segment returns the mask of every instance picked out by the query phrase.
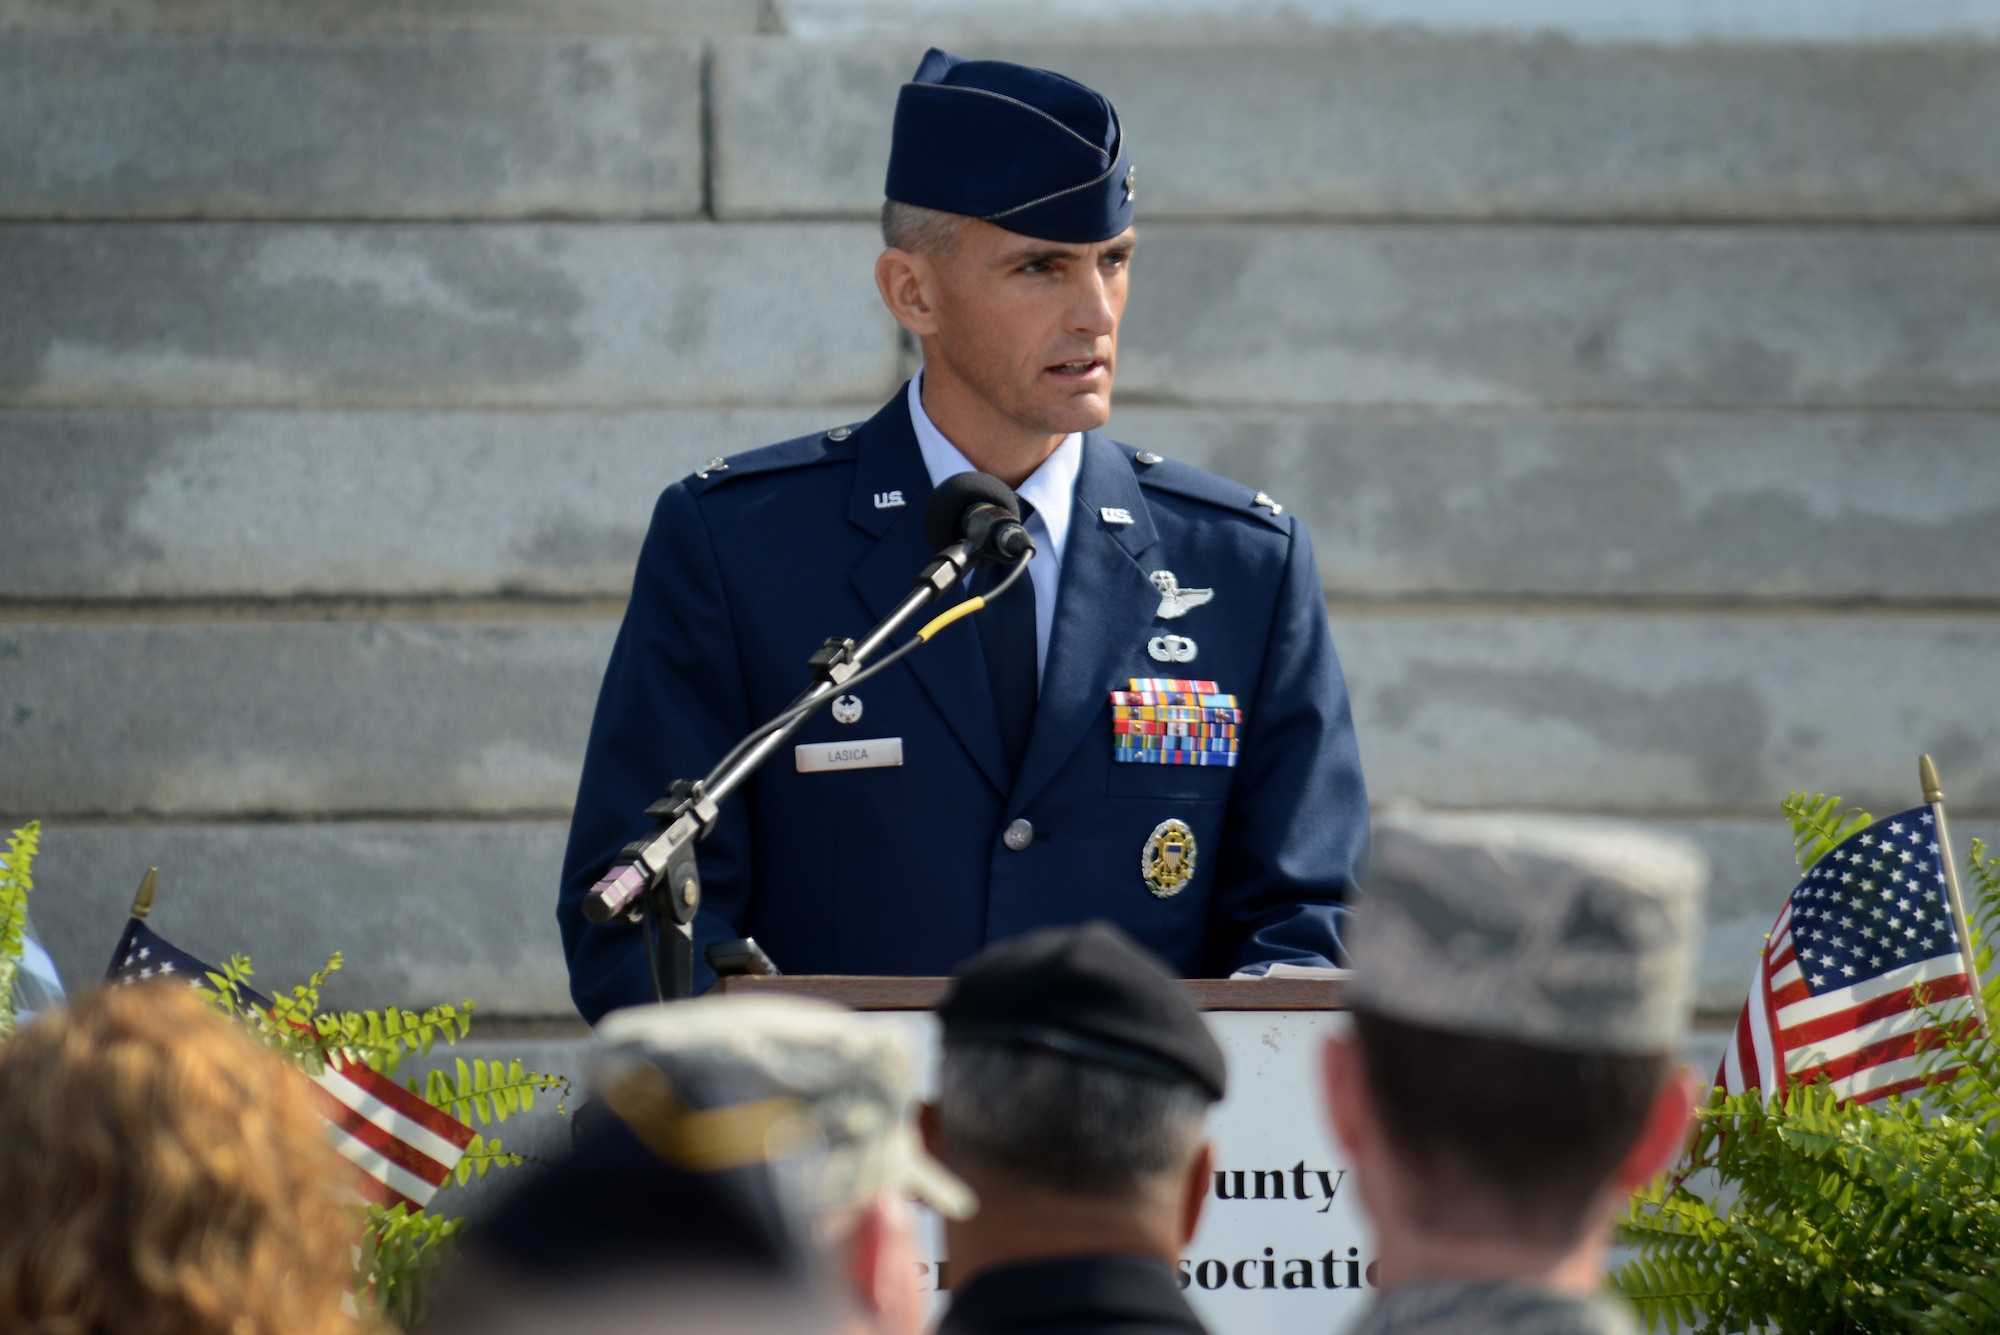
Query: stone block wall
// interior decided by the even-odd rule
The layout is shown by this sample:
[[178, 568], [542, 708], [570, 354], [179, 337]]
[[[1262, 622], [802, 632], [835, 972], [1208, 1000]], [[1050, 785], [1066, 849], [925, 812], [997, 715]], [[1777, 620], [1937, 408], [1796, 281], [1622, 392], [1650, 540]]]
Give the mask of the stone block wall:
[[[72, 982], [101, 969], [141, 871], [162, 867], [158, 928], [198, 954], [248, 950], [274, 983], [346, 951], [337, 1000], [413, 1004], [472, 994], [502, 1016], [568, 1011], [551, 903], [588, 715], [655, 494], [707, 458], [868, 414], [912, 363], [872, 290], [873, 224], [895, 90], [926, 42], [907, 22], [876, 36], [861, 0], [456, 0], [434, 4], [0, 0], [0, 820], [47, 819], [37, 919]], [[1916, 755], [1936, 755], [1964, 833], [2000, 834], [2000, 443], [2000, 48], [1946, 33], [1882, 39], [1587, 40], [1536, 30], [1258, 22], [1218, 0], [1029, 44], [985, 35], [979, 5], [946, 6], [934, 39], [1057, 67], [1103, 87], [1121, 106], [1137, 159], [1141, 234], [1113, 432], [1270, 491], [1313, 531], [1374, 796], [1470, 809], [1627, 815], [1690, 833], [1719, 859], [1702, 1000], [1718, 1015], [1738, 1004], [1754, 950], [1791, 878], [1778, 800], [1793, 787], [1831, 788], [1880, 812], [1916, 802]]]

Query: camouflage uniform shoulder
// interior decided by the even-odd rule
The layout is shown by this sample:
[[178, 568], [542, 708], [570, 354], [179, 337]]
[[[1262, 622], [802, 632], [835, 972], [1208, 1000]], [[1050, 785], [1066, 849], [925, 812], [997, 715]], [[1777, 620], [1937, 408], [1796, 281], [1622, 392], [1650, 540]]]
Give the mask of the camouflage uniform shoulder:
[[1281, 532], [1290, 532], [1291, 525], [1283, 506], [1264, 493], [1188, 464], [1166, 458], [1156, 453], [1117, 442], [1112, 442], [1128, 459], [1142, 487], [1201, 502], [1242, 518], [1256, 520]]
[[1350, 1335], [1637, 1335], [1627, 1310], [1605, 1298], [1575, 1298], [1525, 1283], [1428, 1279], [1403, 1284], [1387, 1291], [1350, 1331]]
[[683, 485], [696, 497], [743, 479], [789, 472], [820, 465], [853, 459], [852, 427], [841, 426], [750, 450], [735, 455], [716, 457], [683, 479]]

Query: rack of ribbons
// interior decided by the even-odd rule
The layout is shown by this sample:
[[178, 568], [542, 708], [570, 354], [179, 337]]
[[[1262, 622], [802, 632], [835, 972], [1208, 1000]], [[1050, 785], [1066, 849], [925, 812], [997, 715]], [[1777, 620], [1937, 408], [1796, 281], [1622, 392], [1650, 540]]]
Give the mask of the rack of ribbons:
[[1131, 678], [1126, 690], [1112, 690], [1114, 761], [1124, 763], [1236, 766], [1242, 713], [1234, 695], [1220, 693], [1214, 680]]

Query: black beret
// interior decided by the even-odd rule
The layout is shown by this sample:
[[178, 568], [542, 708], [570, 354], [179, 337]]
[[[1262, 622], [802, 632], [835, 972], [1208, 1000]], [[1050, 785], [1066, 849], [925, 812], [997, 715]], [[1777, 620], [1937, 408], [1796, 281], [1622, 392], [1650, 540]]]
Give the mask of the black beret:
[[969, 61], [933, 47], [898, 96], [885, 194], [896, 202], [978, 218], [1023, 235], [1066, 243], [1093, 243], [1116, 237], [1130, 225], [1133, 214], [1133, 175], [1117, 114], [1109, 100], [1082, 84], [1055, 73], [1000, 61]]
[[1080, 927], [1040, 929], [992, 946], [962, 967], [937, 1012], [946, 1045], [969, 1041], [1011, 1042], [1044, 1048], [1086, 1060], [1200, 1086], [1219, 1101], [1226, 1089], [1226, 1059], [1195, 1006], [1161, 962], [1110, 923], [1093, 922]]

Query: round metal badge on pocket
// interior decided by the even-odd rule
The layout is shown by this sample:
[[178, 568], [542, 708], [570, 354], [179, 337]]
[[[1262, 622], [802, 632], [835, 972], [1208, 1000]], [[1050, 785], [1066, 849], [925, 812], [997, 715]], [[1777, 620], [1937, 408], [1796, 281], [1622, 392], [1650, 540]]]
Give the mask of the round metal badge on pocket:
[[1169, 819], [1156, 826], [1146, 840], [1141, 859], [1141, 876], [1154, 896], [1164, 899], [1177, 895], [1193, 877], [1196, 863], [1196, 842], [1191, 828], [1179, 819]]

